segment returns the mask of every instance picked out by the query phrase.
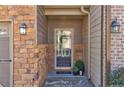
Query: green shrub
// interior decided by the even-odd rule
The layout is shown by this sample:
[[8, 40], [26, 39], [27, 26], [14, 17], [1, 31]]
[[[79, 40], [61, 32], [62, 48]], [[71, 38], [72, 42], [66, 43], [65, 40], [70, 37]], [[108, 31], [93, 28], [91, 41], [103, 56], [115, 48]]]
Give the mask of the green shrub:
[[73, 68], [73, 72], [75, 75], [79, 75], [80, 71], [82, 71], [82, 76], [84, 73], [84, 68], [85, 70], [84, 62], [81, 60], [77, 60], [74, 65]]
[[80, 70], [84, 71], [84, 62], [81, 60], [77, 60], [75, 64], [76, 67]]
[[78, 72], [79, 70], [75, 65], [73, 68], [73, 72]]
[[124, 68], [122, 67], [117, 70], [115, 70], [111, 73], [109, 83], [110, 86], [119, 87], [120, 87], [124, 86]]

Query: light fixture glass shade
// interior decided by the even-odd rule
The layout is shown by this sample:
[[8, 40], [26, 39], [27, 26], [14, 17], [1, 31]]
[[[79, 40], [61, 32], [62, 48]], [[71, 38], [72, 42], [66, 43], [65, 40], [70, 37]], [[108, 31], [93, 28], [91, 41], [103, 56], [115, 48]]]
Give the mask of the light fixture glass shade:
[[20, 34], [21, 34], [25, 35], [26, 33], [26, 29], [24, 28], [20, 28]]
[[26, 30], [27, 26], [25, 23], [21, 23], [19, 27], [20, 34], [25, 35], [26, 34]]
[[120, 25], [118, 21], [116, 20], [118, 19], [116, 19], [112, 21], [112, 32], [121, 32], [120, 29]]

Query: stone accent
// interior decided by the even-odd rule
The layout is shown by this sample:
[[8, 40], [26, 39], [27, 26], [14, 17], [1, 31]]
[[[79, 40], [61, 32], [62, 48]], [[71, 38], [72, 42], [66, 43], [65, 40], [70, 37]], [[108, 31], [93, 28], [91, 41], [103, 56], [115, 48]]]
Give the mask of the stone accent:
[[15, 73], [13, 74], [15, 74], [14, 81], [14, 86], [18, 87], [19, 86], [23, 86], [27, 87], [32, 86], [42, 86], [44, 83], [44, 81], [46, 77], [47, 71], [46, 56], [47, 56], [46, 53], [46, 47], [47, 49], [46, 45], [40, 45], [36, 46], [32, 49], [30, 49], [31, 54], [30, 52], [28, 55], [28, 56], [27, 60], [23, 58], [21, 59], [22, 61], [19, 60], [17, 65], [17, 63], [14, 63], [14, 69]]
[[39, 64], [36, 65], [37, 69], [37, 73], [35, 74], [34, 81], [34, 86], [42, 86], [43, 85], [47, 75], [47, 62], [46, 64], [47, 58], [47, 52], [46, 54], [47, 45], [43, 44], [45, 45], [39, 45], [37, 49], [39, 49], [35, 51], [37, 51], [36, 57], [37, 55], [37, 63]]
[[116, 5], [118, 6], [111, 6], [111, 20], [115, 18], [116, 16], [119, 21], [121, 25], [121, 33], [111, 33], [111, 69], [112, 71], [119, 68], [120, 67], [124, 67], [124, 25], [123, 27], [124, 23], [124, 6], [120, 5]]

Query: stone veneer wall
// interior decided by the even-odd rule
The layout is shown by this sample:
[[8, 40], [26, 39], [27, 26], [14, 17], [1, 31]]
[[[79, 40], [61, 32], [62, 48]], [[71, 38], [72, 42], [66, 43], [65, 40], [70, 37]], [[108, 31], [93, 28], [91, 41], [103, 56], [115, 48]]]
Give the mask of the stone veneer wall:
[[122, 32], [120, 33], [111, 33], [111, 71], [112, 71], [119, 68], [120, 67], [124, 67], [124, 25], [123, 27], [124, 23], [124, 6], [122, 5], [112, 5], [111, 8], [111, 20], [115, 18], [116, 17], [120, 23], [121, 24], [121, 28], [120, 28]]
[[37, 51], [36, 57], [37, 55], [36, 60], [37, 64], [38, 62], [37, 67], [37, 73], [35, 75], [34, 80], [33, 78], [34, 84], [34, 86], [43, 86], [44, 83], [47, 75], [47, 65], [46, 61], [47, 57], [46, 59], [47, 55], [46, 50], [47, 49], [47, 45], [39, 45], [38, 47], [37, 45], [37, 49], [36, 47]]
[[[17, 87], [22, 86], [20, 87], [29, 86], [37, 86], [42, 85], [45, 77], [46, 71], [46, 66], [44, 61], [44, 57], [45, 53], [44, 54], [45, 45], [39, 45], [42, 46], [38, 48], [36, 44], [36, 30], [35, 25], [36, 20], [35, 17], [36, 13], [35, 11], [36, 7], [34, 6], [27, 6], [29, 5], [23, 6], [14, 6], [10, 5], [12, 6], [0, 6], [0, 20], [7, 20], [12, 19], [13, 21], [13, 55], [14, 53], [13, 58], [13, 86]], [[27, 34], [25, 35], [20, 35], [19, 30], [19, 25], [21, 22], [25, 22], [27, 25]], [[39, 72], [39, 68], [41, 69]]]

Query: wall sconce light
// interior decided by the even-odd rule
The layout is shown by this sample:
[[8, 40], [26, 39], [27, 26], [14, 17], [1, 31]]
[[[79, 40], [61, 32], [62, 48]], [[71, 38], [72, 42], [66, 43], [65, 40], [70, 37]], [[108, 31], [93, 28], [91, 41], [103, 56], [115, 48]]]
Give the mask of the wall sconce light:
[[112, 22], [112, 33], [114, 33], [118, 32], [116, 33], [121, 32], [120, 29], [120, 24], [117, 19], [116, 17]]
[[25, 23], [21, 23], [19, 26], [19, 30], [21, 35], [26, 35], [26, 31], [27, 25]]

